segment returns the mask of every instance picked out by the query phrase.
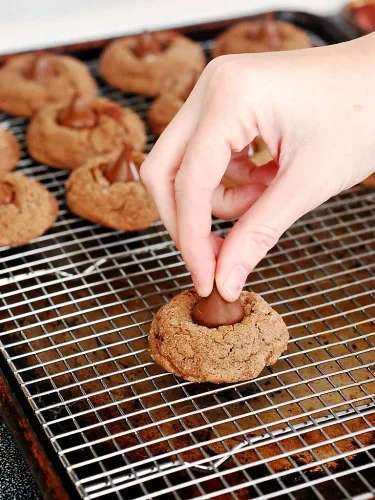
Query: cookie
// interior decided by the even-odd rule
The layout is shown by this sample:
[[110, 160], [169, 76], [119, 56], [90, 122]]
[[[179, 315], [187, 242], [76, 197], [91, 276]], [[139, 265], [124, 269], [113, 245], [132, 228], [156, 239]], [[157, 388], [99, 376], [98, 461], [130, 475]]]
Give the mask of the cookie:
[[261, 137], [257, 136], [251, 144], [251, 148], [249, 156], [252, 162], [259, 166], [263, 165], [267, 163], [273, 159], [267, 145]]
[[289, 337], [286, 325], [280, 315], [269, 306], [264, 299], [255, 293], [243, 291], [239, 299], [245, 311], [243, 320], [235, 324], [209, 328], [196, 324], [192, 318], [192, 311], [198, 299], [197, 292], [190, 290], [179, 294], [157, 312], [152, 323], [149, 336], [150, 352], [154, 360], [166, 370], [180, 377], [193, 382], [230, 383], [248, 380], [257, 377], [264, 367], [273, 365], [286, 348]]
[[0, 127], [0, 176], [7, 172], [11, 171], [16, 167], [19, 159], [20, 153], [20, 146], [15, 136], [11, 132]]
[[[253, 141], [249, 147], [247, 155], [249, 160], [257, 166], [261, 166], [273, 160], [271, 154], [267, 145], [261, 137], [262, 136], [257, 136]], [[240, 185], [244, 182], [241, 180], [235, 180], [229, 177], [225, 174], [220, 182], [227, 188], [232, 188], [236, 186]], [[246, 153], [245, 156], [246, 159]]]
[[306, 32], [287, 22], [275, 21], [272, 14], [268, 14], [263, 18], [250, 21], [243, 21], [229, 28], [216, 39], [212, 51], [213, 57], [229, 54], [250, 53], [255, 53], [273, 51], [278, 51], [308, 48], [312, 46], [311, 40]]
[[105, 98], [98, 98], [87, 102], [80, 95], [76, 94], [68, 105], [64, 104], [52, 104], [44, 106], [33, 118], [27, 131], [27, 145], [30, 155], [37, 161], [58, 168], [74, 169], [82, 165], [91, 157], [106, 154], [119, 149], [127, 142], [136, 150], [142, 150], [146, 143], [145, 127], [141, 119], [133, 111]]
[[52, 194], [40, 183], [27, 177], [13, 173], [7, 173], [0, 176], [0, 246], [8, 246], [12, 247], [24, 245], [43, 234], [51, 227], [58, 217], [58, 205], [56, 200]]
[[205, 65], [205, 59], [203, 51], [197, 43], [173, 31], [164, 31], [156, 33], [144, 33], [138, 36], [134, 36], [118, 39], [108, 45], [103, 52], [100, 61], [100, 72], [102, 76], [109, 84], [126, 92], [142, 94], [155, 97], [161, 93], [165, 80], [177, 78], [182, 72], [201, 72]]
[[97, 93], [96, 82], [85, 65], [78, 60], [72, 57], [41, 52], [17, 56], [9, 60], [0, 70], [0, 109], [14, 115], [25, 116], [30, 116], [46, 104], [58, 102], [66, 102], [70, 100], [74, 93], [78, 92], [88, 98], [93, 98]]
[[92, 158], [83, 166], [75, 170], [70, 176], [66, 184], [66, 190], [67, 204], [72, 212], [95, 223], [115, 229], [127, 231], [133, 231], [143, 229], [148, 227], [159, 218], [158, 212], [152, 199], [139, 177], [138, 171], [145, 157], [143, 153], [131, 151], [126, 146], [123, 151], [100, 157]]
[[199, 76], [199, 73], [184, 72], [175, 79], [171, 78], [166, 81], [161, 92], [161, 95], [154, 100], [149, 109], [147, 115], [148, 122], [153, 133], [160, 136], [161, 134], [172, 120], [185, 102], [192, 90]]
[[362, 182], [365, 186], [375, 188], [375, 173], [374, 173], [368, 177], [364, 180]]

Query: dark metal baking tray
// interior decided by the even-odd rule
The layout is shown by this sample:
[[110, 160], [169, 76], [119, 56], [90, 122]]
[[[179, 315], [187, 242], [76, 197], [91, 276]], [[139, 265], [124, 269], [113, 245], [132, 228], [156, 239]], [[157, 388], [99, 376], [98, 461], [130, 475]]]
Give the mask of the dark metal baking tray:
[[[0, 249], [0, 409], [21, 446], [45, 498], [100, 498], [134, 499], [159, 498], [286, 498], [291, 499], [371, 498], [374, 493], [375, 438], [374, 317], [374, 191], [358, 188], [336, 197], [295, 223], [248, 279], [252, 289], [265, 297], [284, 317], [292, 334], [289, 349], [274, 367], [265, 369], [255, 381], [225, 386], [187, 383], [167, 374], [152, 362], [147, 349], [147, 332], [154, 312], [175, 294], [191, 285], [190, 277], [161, 222], [142, 232], [127, 234], [95, 226], [74, 216], [65, 207], [63, 185], [68, 173], [37, 164], [29, 158], [23, 144], [28, 120], [1, 115], [0, 120], [16, 134], [24, 148], [19, 170], [40, 180], [59, 198], [60, 218], [51, 231], [23, 249]], [[316, 44], [335, 43], [352, 38], [350, 28], [336, 20], [298, 12], [280, 12], [276, 15], [307, 30]], [[143, 117], [151, 101], [147, 97], [124, 94], [105, 85], [97, 74], [97, 55], [107, 40], [61, 48], [54, 51], [73, 53], [86, 62], [98, 80], [102, 94], [131, 107]], [[213, 37], [238, 19], [180, 29], [209, 49]], [[215, 230], [225, 234], [230, 224], [217, 220]], [[148, 149], [156, 138], [149, 134]]]

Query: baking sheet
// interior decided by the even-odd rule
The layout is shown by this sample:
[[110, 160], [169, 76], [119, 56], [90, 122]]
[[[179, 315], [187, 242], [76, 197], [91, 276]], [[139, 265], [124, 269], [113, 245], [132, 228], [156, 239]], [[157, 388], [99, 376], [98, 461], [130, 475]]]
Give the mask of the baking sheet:
[[[162, 496], [177, 498], [211, 498], [220, 494], [230, 498], [280, 496], [281, 488], [287, 498], [336, 498], [373, 491], [374, 441], [374, 261], [374, 191], [358, 188], [337, 197], [295, 223], [250, 277], [248, 284], [283, 315], [292, 336], [288, 351], [274, 367], [265, 369], [257, 380], [228, 386], [197, 385], [182, 381], [153, 364], [148, 351], [147, 334], [154, 312], [178, 292], [191, 286], [190, 275], [160, 222], [145, 231], [127, 234], [95, 226], [72, 215], [64, 204], [64, 183], [68, 174], [32, 162], [24, 148], [19, 170], [41, 180], [59, 199], [60, 218], [50, 232], [22, 249], [2, 249], [0, 255], [0, 311], [1, 349], [42, 428], [82, 498], [155, 498]], [[151, 101], [145, 97], [127, 95], [107, 87], [97, 75], [97, 59], [86, 61], [98, 79], [102, 94], [130, 107], [143, 117]], [[16, 134], [23, 146], [27, 120], [2, 115], [0, 120]], [[231, 224], [218, 220], [213, 227], [223, 235]], [[318, 34], [313, 33], [316, 44], [322, 43]], [[149, 149], [155, 137], [148, 135]], [[201, 43], [208, 50], [210, 40]]]

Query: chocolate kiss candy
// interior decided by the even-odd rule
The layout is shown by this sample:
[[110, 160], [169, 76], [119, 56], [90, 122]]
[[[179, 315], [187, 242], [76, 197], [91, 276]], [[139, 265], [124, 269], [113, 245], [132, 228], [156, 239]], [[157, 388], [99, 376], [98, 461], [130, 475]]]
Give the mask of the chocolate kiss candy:
[[140, 178], [136, 167], [132, 158], [131, 150], [126, 147], [115, 161], [109, 164], [104, 168], [103, 173], [107, 180], [111, 183], [122, 182], [139, 181]]
[[3, 205], [8, 205], [8, 204], [12, 203], [13, 199], [14, 199], [14, 194], [13, 187], [9, 183], [2, 181], [0, 181], [0, 206]]
[[264, 15], [263, 21], [260, 26], [257, 36], [257, 40], [264, 41], [268, 43], [270, 47], [279, 47], [281, 44], [281, 40], [279, 31], [277, 23], [275, 22], [273, 13], [269, 12]]
[[210, 328], [216, 328], [225, 325], [233, 325], [242, 321], [245, 313], [241, 304], [238, 300], [234, 302], [228, 302], [222, 298], [215, 285], [213, 290], [209, 296], [204, 298], [200, 297], [192, 309], [192, 317], [195, 323]]
[[41, 52], [36, 54], [35, 55], [29, 66], [24, 73], [26, 78], [37, 82], [43, 84], [49, 79], [55, 75], [55, 72], [45, 53]]
[[134, 52], [138, 57], [142, 57], [153, 54], [156, 54], [162, 51], [163, 47], [162, 45], [156, 38], [152, 33], [146, 31], [142, 33], [137, 37], [137, 43], [134, 49], [133, 48]]
[[85, 100], [80, 94], [76, 93], [73, 97], [68, 107], [61, 110], [58, 115], [58, 123], [61, 125], [76, 129], [93, 128], [97, 122], [97, 118], [95, 113], [90, 107]]

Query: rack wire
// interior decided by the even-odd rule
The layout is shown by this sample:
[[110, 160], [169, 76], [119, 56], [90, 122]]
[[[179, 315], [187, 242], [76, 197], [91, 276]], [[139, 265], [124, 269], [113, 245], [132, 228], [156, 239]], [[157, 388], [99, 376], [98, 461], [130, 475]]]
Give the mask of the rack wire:
[[[26, 154], [24, 143], [27, 120], [1, 115], [1, 122], [16, 134], [23, 147], [19, 171], [38, 178], [58, 197], [60, 211], [59, 220], [47, 234], [21, 249], [0, 248], [0, 348], [49, 440], [82, 498], [146, 499], [163, 498], [239, 499], [276, 497], [294, 499], [372, 498], [375, 493], [375, 354], [374, 302], [375, 192], [357, 187], [336, 197], [295, 223], [249, 278], [248, 286], [267, 300], [283, 316], [291, 335], [288, 350], [274, 366], [266, 369], [253, 381], [221, 386], [185, 382], [161, 370], [149, 356], [147, 337], [153, 314], [175, 294], [191, 286], [190, 277], [179, 254], [159, 221], [146, 231], [130, 233], [108, 230], [78, 218], [67, 210], [64, 199], [65, 172], [34, 163]], [[134, 109], [143, 117], [150, 101], [143, 97], [125, 95], [106, 86], [97, 75], [97, 61], [87, 63], [98, 78], [102, 94]], [[215, 221], [213, 230], [224, 235], [230, 226], [229, 222]], [[155, 138], [149, 134], [149, 148]]]

